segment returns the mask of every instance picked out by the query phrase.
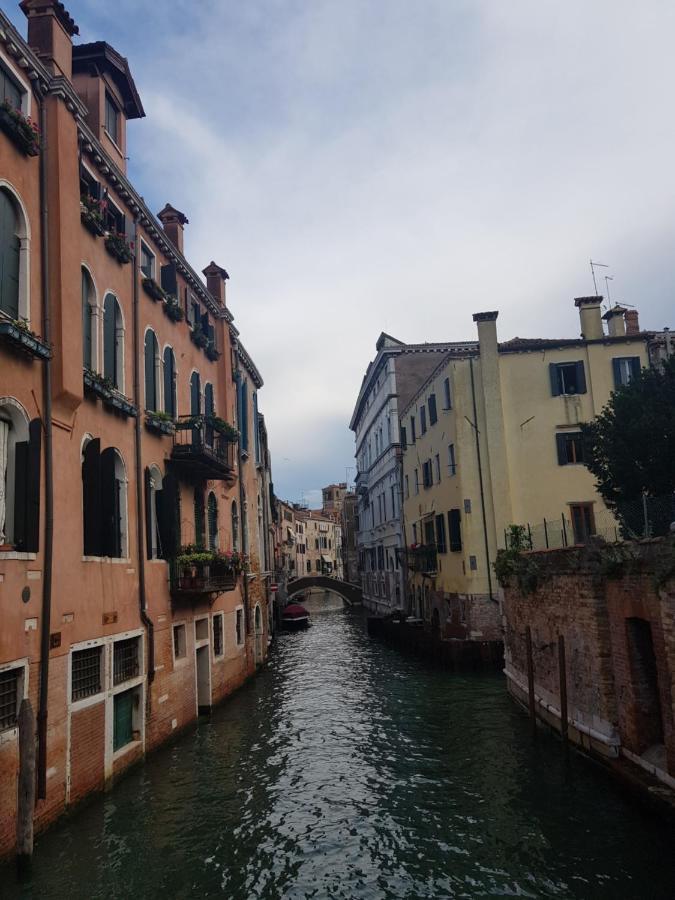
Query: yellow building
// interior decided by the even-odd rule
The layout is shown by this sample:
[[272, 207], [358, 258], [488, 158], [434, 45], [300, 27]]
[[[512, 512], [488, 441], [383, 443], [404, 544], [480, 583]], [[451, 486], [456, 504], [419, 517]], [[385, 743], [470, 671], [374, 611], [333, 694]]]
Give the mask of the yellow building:
[[515, 339], [499, 344], [496, 329], [497, 312], [475, 313], [479, 342], [448, 354], [400, 414], [403, 450], [403, 509], [409, 610], [449, 636], [491, 640], [500, 633], [499, 598], [493, 563], [511, 524], [524, 524], [536, 548], [570, 545], [613, 525], [613, 519], [594, 487], [594, 479], [584, 464], [579, 425], [600, 413], [616, 386], [626, 383], [649, 362], [648, 351], [652, 333], [640, 331], [636, 312], [617, 307], [602, 315], [601, 296], [575, 299], [581, 322], [581, 337], [573, 339]]

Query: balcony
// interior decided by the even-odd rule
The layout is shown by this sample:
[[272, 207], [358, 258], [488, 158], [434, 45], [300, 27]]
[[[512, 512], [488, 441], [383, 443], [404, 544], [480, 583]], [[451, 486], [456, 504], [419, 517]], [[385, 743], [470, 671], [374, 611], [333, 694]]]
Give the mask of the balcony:
[[427, 545], [415, 545], [396, 551], [400, 561], [404, 555], [405, 562], [409, 571], [425, 574], [434, 574], [438, 571], [437, 560], [437, 547], [433, 544]]
[[206, 479], [233, 480], [235, 473], [235, 450], [239, 432], [217, 417], [213, 416], [196, 415], [177, 417], [171, 459], [180, 473], [191, 479]]
[[221, 554], [216, 551], [206, 551], [187, 547], [185, 551], [170, 562], [170, 586], [172, 598], [176, 601], [192, 601], [209, 594], [218, 594], [234, 590], [237, 584], [238, 577], [244, 563], [243, 557], [235, 551], [227, 554]]

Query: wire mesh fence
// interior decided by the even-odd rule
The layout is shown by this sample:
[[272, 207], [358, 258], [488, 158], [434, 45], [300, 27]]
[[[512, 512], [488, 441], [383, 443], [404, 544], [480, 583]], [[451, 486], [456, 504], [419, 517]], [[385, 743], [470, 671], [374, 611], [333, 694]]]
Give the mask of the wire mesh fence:
[[568, 510], [557, 516], [505, 530], [504, 535], [504, 548], [516, 547], [527, 550], [540, 550], [561, 548], [588, 543], [592, 539], [601, 538], [610, 543], [616, 543], [662, 536], [675, 532], [675, 494], [662, 497], [652, 497], [644, 496], [634, 501], [619, 503], [614, 510], [607, 509], [595, 510], [595, 504], [589, 503], [570, 504]]

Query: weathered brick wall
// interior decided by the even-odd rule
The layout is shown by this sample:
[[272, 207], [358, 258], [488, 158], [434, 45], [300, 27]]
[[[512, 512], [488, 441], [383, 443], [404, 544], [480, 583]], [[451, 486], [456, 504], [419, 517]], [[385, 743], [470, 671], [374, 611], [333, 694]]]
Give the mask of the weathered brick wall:
[[434, 591], [431, 595], [431, 608], [438, 610], [442, 634], [445, 639], [456, 639], [486, 641], [501, 641], [503, 637], [502, 618], [499, 603], [482, 594], [454, 594]]
[[529, 624], [532, 633], [535, 692], [543, 701], [559, 709], [558, 635], [565, 637], [569, 718], [620, 742], [622, 746], [639, 756], [654, 745], [665, 744], [668, 773], [675, 774], [675, 731], [673, 727], [673, 707], [675, 667], [675, 571], [671, 541], [654, 541], [621, 547], [619, 560], [611, 547], [572, 548], [528, 554], [538, 570], [538, 585], [532, 593], [522, 593], [514, 583], [504, 591], [506, 669], [523, 685], [527, 682], [525, 630]]
[[71, 757], [70, 761], [71, 779], [70, 798], [72, 803], [77, 803], [93, 791], [102, 790], [104, 786], [105, 720], [105, 702], [100, 702], [95, 705], [73, 712], [71, 719]]

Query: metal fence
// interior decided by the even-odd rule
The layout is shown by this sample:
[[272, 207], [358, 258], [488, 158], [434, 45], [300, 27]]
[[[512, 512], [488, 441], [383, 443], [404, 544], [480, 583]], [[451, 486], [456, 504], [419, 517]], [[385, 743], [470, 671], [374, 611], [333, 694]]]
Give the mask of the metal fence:
[[566, 512], [541, 521], [511, 527], [504, 532], [504, 548], [518, 546], [522, 549], [537, 550], [554, 549], [583, 544], [594, 538], [601, 538], [610, 543], [614, 543], [662, 536], [675, 532], [675, 494], [658, 498], [644, 496], [638, 500], [620, 504], [613, 510], [604, 509], [596, 512], [592, 504], [571, 504]]

